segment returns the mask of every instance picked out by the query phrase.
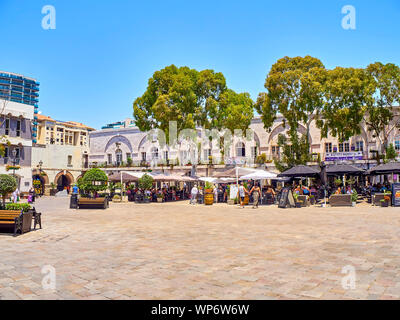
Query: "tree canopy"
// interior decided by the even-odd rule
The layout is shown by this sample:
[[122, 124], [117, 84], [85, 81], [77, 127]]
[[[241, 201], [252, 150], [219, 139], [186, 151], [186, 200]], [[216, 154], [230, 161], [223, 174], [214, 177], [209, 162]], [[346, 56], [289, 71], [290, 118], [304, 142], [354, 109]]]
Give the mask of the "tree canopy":
[[[168, 140], [169, 134], [169, 121], [176, 121], [178, 131], [185, 129], [195, 129], [198, 125], [208, 129], [220, 129], [227, 126], [234, 127], [240, 126], [247, 129], [253, 117], [253, 103], [248, 93], [238, 94], [227, 88], [226, 81], [222, 73], [217, 73], [212, 70], [197, 71], [188, 67], [178, 67], [172, 65], [155, 72], [149, 80], [146, 92], [134, 101], [133, 107], [136, 124], [142, 131], [148, 131], [154, 129], [162, 129]], [[240, 116], [240, 122], [232, 123], [233, 116]]]
[[7, 195], [17, 189], [17, 183], [16, 179], [13, 176], [5, 174], [0, 174], [0, 194], [2, 195], [3, 203], [3, 207], [5, 203], [5, 198]]
[[92, 168], [85, 173], [83, 177], [80, 181], [80, 186], [84, 188], [84, 190], [88, 191], [89, 192], [96, 192], [101, 191], [107, 189], [107, 184], [108, 178], [105, 172], [100, 169], [96, 168]]
[[[366, 71], [371, 77], [374, 88], [373, 97], [366, 106], [365, 110], [364, 119], [369, 131], [380, 141], [382, 154], [388, 147], [389, 136], [394, 129], [400, 125], [399, 114], [398, 110], [394, 108], [395, 105], [400, 103], [400, 68], [396, 65], [389, 63], [385, 65], [379, 62], [368, 65]], [[397, 120], [393, 121], [395, 117], [395, 115]]]

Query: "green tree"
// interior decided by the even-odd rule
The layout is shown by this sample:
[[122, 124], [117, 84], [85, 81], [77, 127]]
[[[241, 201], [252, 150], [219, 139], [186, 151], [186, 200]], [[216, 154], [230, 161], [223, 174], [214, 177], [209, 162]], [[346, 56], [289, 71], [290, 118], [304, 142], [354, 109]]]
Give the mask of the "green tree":
[[346, 141], [352, 136], [360, 134], [361, 130], [360, 124], [363, 119], [364, 113], [364, 106], [367, 105], [372, 97], [373, 89], [373, 84], [371, 78], [365, 69], [346, 68], [339, 67], [328, 71], [324, 89], [324, 105], [321, 111], [321, 116], [317, 121], [317, 125], [321, 130], [321, 136], [326, 138], [330, 132], [333, 137], [337, 137], [340, 142]]
[[274, 162], [276, 168], [281, 172], [289, 169], [297, 165], [306, 164], [311, 160], [311, 156], [309, 152], [309, 145], [307, 141], [306, 135], [299, 136], [296, 132], [290, 131], [289, 134], [291, 136], [287, 137], [281, 133], [278, 137], [278, 145], [280, 149], [280, 159], [275, 159]]
[[364, 118], [366, 124], [369, 131], [373, 133], [373, 136], [379, 140], [381, 147], [381, 151], [383, 154], [388, 147], [389, 137], [395, 128], [400, 126], [400, 116], [398, 108], [394, 106], [400, 104], [400, 68], [396, 65], [389, 63], [385, 65], [379, 62], [368, 65], [366, 70], [373, 80], [374, 92], [373, 97], [366, 106]]
[[297, 132], [301, 122], [306, 126], [306, 140], [309, 150], [309, 133], [311, 121], [318, 116], [323, 105], [323, 90], [326, 77], [326, 69], [320, 60], [310, 56], [304, 57], [285, 57], [277, 61], [272, 67], [266, 79], [265, 86], [268, 92], [259, 94], [255, 107], [258, 113], [260, 114], [266, 130], [270, 130], [279, 113], [284, 117], [284, 127], [288, 123], [290, 133], [289, 136], [294, 139], [291, 143], [295, 145], [298, 138], [294, 133]]
[[96, 168], [92, 168], [85, 173], [82, 179], [82, 182], [84, 187], [87, 192], [90, 192], [95, 193], [99, 191], [106, 190], [107, 188], [107, 184], [108, 178], [104, 171], [100, 169]]
[[394, 144], [391, 144], [387, 147], [386, 152], [386, 159], [389, 160], [395, 160], [397, 157], [397, 153], [393, 145]]
[[150, 175], [145, 174], [139, 179], [138, 183], [138, 187], [143, 190], [150, 190], [152, 188], [154, 180]]
[[5, 206], [5, 201], [6, 197], [8, 194], [13, 192], [17, 187], [17, 183], [16, 179], [12, 176], [4, 174], [0, 174], [0, 194], [2, 195], [3, 205], [3, 209]]
[[[169, 121], [176, 121], [178, 131], [185, 129], [194, 129], [199, 125], [207, 129], [219, 129], [232, 123], [232, 112], [246, 118], [244, 123], [249, 125], [253, 113], [248, 110], [253, 106], [248, 94], [236, 94], [231, 90], [227, 90], [226, 81], [222, 73], [217, 73], [212, 70], [199, 71], [185, 67], [178, 67], [172, 65], [155, 72], [149, 80], [146, 92], [134, 101], [133, 108], [136, 125], [143, 131], [148, 131], [152, 129], [162, 129], [169, 140]], [[236, 124], [245, 127], [242, 123]]]

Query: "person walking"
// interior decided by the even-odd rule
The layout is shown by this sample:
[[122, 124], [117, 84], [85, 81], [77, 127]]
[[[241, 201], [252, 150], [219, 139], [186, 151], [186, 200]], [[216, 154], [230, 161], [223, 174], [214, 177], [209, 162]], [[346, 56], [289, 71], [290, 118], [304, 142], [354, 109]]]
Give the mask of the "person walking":
[[238, 189], [238, 193], [240, 201], [240, 208], [244, 208], [244, 199], [247, 192], [243, 184], [243, 182], [241, 182], [239, 187]]
[[198, 190], [197, 185], [194, 185], [191, 191], [191, 195], [190, 204], [191, 204], [195, 205], [197, 200]]
[[258, 208], [259, 202], [259, 198], [261, 198], [261, 192], [260, 187], [259, 187], [257, 182], [256, 181], [253, 187], [250, 191], [250, 195], [251, 193], [253, 197], [253, 209], [256, 208]]

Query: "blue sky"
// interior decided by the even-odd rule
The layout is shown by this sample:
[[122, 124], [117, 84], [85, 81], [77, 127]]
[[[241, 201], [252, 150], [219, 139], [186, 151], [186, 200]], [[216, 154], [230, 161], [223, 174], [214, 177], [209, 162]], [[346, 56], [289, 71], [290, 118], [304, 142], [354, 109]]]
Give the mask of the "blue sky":
[[[108, 123], [121, 120], [132, 116], [132, 104], [136, 97], [142, 95], [153, 72], [171, 64], [179, 66], [185, 65], [198, 69], [213, 69], [224, 74], [229, 87], [239, 92], [249, 92], [254, 100], [263, 89], [265, 78], [272, 64], [283, 56], [303, 56], [308, 54], [320, 58], [327, 68], [339, 66], [364, 67], [372, 62], [379, 61], [400, 64], [400, 0], [347, 0], [261, 1], [209, 0], [197, 1], [165, 0], [161, 1], [95, 0], [76, 1], [72, 0], [0, 0], [0, 30], [2, 30], [0, 56], [0, 69], [36, 78], [41, 83], [39, 111], [56, 119], [79, 121], [96, 128]], [[344, 5], [352, 5], [356, 8], [357, 30], [344, 30], [341, 26], [342, 15], [341, 10]], [[43, 30], [41, 24], [43, 16], [41, 12], [43, 5], [53, 5], [56, 10], [56, 30]]]

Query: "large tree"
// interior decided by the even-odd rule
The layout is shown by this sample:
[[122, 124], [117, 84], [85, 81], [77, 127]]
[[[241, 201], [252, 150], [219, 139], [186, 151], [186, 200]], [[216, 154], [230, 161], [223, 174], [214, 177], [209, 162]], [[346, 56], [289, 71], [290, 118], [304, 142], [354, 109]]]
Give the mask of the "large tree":
[[400, 68], [396, 65], [389, 63], [385, 65], [379, 62], [367, 66], [367, 73], [373, 78], [374, 92], [373, 97], [366, 106], [366, 111], [364, 116], [364, 120], [369, 131], [379, 140], [381, 147], [381, 152], [383, 153], [388, 149], [389, 137], [393, 130], [400, 125], [400, 117], [398, 105], [400, 102]]
[[261, 115], [265, 129], [269, 130], [272, 126], [278, 114], [281, 114], [284, 118], [284, 124], [288, 123], [290, 134], [289, 132], [290, 143], [296, 144], [299, 137], [294, 137], [294, 132], [298, 132], [299, 127], [301, 123], [305, 125], [306, 129], [306, 141], [308, 145], [307, 150], [309, 150], [309, 133], [311, 121], [318, 115], [323, 105], [323, 91], [322, 91], [326, 76], [326, 69], [320, 60], [310, 56], [304, 57], [285, 57], [277, 61], [272, 67], [266, 79], [265, 86], [268, 92], [259, 94], [256, 105], [257, 112]]
[[317, 125], [321, 130], [321, 137], [327, 137], [329, 133], [334, 137], [337, 137], [340, 142], [346, 141], [351, 137], [361, 133], [360, 123], [363, 119], [364, 111], [364, 106], [368, 104], [372, 97], [373, 89], [373, 84], [371, 78], [365, 69], [347, 68], [338, 67], [328, 71], [324, 89], [324, 105], [321, 111], [321, 116], [317, 121]]
[[178, 67], [172, 65], [155, 72], [149, 80], [146, 92], [134, 102], [133, 106], [136, 125], [143, 131], [148, 131], [152, 129], [162, 129], [169, 140], [169, 121], [176, 121], [178, 131], [185, 129], [195, 129], [197, 125], [209, 129], [220, 129], [227, 125], [231, 126], [232, 113], [241, 115], [236, 124], [238, 128], [245, 126], [247, 129], [254, 114], [248, 110], [253, 108], [253, 103], [249, 101], [249, 94], [239, 94], [227, 89], [225, 78], [222, 73], [217, 73], [212, 70], [199, 71], [185, 67]]

